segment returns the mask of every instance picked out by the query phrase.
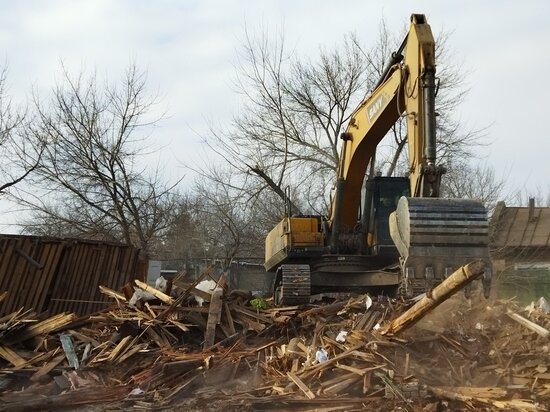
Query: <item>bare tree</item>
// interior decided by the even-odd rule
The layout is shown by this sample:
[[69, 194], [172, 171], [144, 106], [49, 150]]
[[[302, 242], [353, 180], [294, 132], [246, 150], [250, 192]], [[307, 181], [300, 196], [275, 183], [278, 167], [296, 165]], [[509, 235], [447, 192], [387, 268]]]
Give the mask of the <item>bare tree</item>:
[[186, 194], [180, 196], [178, 202], [170, 213], [172, 217], [170, 226], [164, 232], [162, 236], [158, 239], [155, 256], [160, 260], [172, 262], [171, 266], [174, 268], [183, 269], [195, 258], [204, 256], [204, 246], [205, 242], [203, 234], [197, 222], [199, 206], [199, 201], [192, 195]]
[[[327, 195], [335, 175], [339, 158], [339, 135], [344, 130], [352, 111], [378, 81], [390, 52], [399, 46], [395, 36], [391, 36], [383, 21], [376, 44], [367, 50], [354, 35], [345, 36], [343, 43], [333, 50], [321, 49], [317, 58], [305, 58], [287, 53], [282, 36], [272, 43], [265, 35], [259, 39], [253, 39], [247, 33], [237, 69], [237, 87], [243, 98], [242, 108], [227, 130], [212, 129], [207, 141], [213, 149], [231, 165], [235, 173], [256, 177], [246, 180], [248, 193], [262, 193], [267, 188], [282, 197], [287, 186], [300, 186], [300, 198], [295, 198], [295, 210], [311, 213], [324, 213], [328, 204]], [[462, 68], [449, 58], [448, 34], [444, 33], [438, 37], [437, 52], [439, 59], [438, 125], [439, 155], [442, 163], [450, 162], [455, 158], [471, 157], [474, 144], [478, 144], [482, 132], [465, 129], [454, 116], [455, 110], [463, 100], [466, 93]], [[377, 157], [377, 170], [385, 169], [389, 176], [399, 171], [406, 173], [405, 159], [406, 133], [404, 125], [400, 120], [379, 146]]]
[[202, 176], [195, 181], [195, 193], [196, 205], [193, 209], [196, 228], [204, 247], [204, 253], [211, 257], [223, 258], [227, 266], [234, 257], [256, 257], [263, 255], [263, 242], [259, 241], [263, 236], [263, 231], [266, 226], [265, 220], [272, 221], [268, 216], [273, 210], [268, 211], [259, 207], [255, 198], [248, 195], [236, 181], [240, 178], [225, 167], [211, 166], [208, 177]]
[[550, 183], [546, 188], [538, 187], [529, 189], [526, 187], [520, 190], [518, 190], [512, 195], [509, 204], [517, 206], [524, 206], [528, 205], [530, 199], [534, 199], [535, 205], [538, 207], [550, 207]]
[[[283, 39], [273, 44], [264, 38], [256, 40], [247, 35], [238, 67], [237, 88], [243, 96], [244, 107], [228, 131], [213, 130], [208, 144], [242, 174], [257, 176], [255, 180], [248, 180], [255, 192], [268, 187], [282, 197], [286, 187], [297, 182], [293, 177], [309, 179], [311, 191], [326, 193], [326, 184], [334, 175], [338, 161], [338, 138], [353, 106], [363, 97], [366, 88], [364, 84], [366, 67], [360, 51], [354, 47], [351, 38], [346, 38], [342, 50], [334, 51], [321, 51], [319, 61], [292, 59], [286, 55]], [[304, 206], [315, 209], [325, 207], [316, 198], [305, 199]], [[294, 209], [301, 209], [296, 203]]]
[[74, 80], [65, 69], [62, 82], [54, 89], [51, 101], [44, 103], [35, 98], [36, 122], [28, 128], [29, 134], [48, 143], [33, 177], [30, 181], [32, 189], [19, 192], [18, 200], [30, 209], [32, 217], [23, 223], [27, 232], [122, 241], [136, 246], [149, 253], [154, 242], [171, 223], [171, 211], [177, 204], [177, 194], [173, 192], [175, 184], [169, 185], [162, 181], [159, 169], [149, 172], [139, 166], [140, 155], [147, 153], [142, 144], [154, 122], [147, 120], [155, 100], [146, 97], [146, 76], [133, 65], [127, 71], [122, 83], [117, 86], [100, 86], [96, 76], [85, 78], [82, 74]]
[[4, 195], [8, 193], [10, 189], [24, 180], [37, 166], [44, 147], [43, 139], [30, 136], [24, 133], [26, 118], [26, 114], [22, 111], [15, 108], [10, 97], [6, 93], [7, 70], [4, 67], [0, 72], [0, 154], [2, 161], [0, 164], [0, 195]]
[[449, 172], [444, 177], [442, 181], [442, 195], [451, 198], [465, 198], [479, 200], [486, 206], [490, 213], [493, 211], [498, 201], [503, 200], [507, 197], [505, 192], [506, 186], [506, 179], [497, 177], [493, 168], [485, 164], [473, 164], [467, 161], [458, 161], [449, 166]]

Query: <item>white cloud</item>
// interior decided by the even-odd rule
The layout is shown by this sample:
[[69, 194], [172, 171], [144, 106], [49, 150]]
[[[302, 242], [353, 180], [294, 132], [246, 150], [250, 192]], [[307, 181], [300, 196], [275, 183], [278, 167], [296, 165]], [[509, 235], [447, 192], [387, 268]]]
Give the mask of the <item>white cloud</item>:
[[367, 44], [376, 38], [380, 19], [385, 18], [390, 29], [400, 32], [412, 12], [425, 12], [435, 32], [443, 27], [454, 32], [450, 43], [471, 71], [468, 78], [471, 94], [460, 116], [471, 125], [479, 127], [490, 125], [489, 136], [494, 141], [489, 160], [499, 169], [505, 169], [511, 161], [515, 171], [509, 178], [516, 186], [527, 181], [534, 187], [544, 187], [550, 173], [550, 165], [546, 158], [550, 145], [547, 135], [545, 98], [549, 88], [545, 73], [550, 57], [546, 48], [550, 41], [550, 3], [545, 1], [483, 1], [444, 2], [434, 0], [417, 3], [412, 10], [409, 1], [311, 1], [269, 0], [265, 1], [163, 0], [75, 0], [35, 1], [0, 2], [0, 56], [8, 62], [10, 91], [23, 102], [34, 85], [42, 94], [54, 84], [62, 59], [73, 73], [84, 67], [117, 79], [132, 60], [148, 70], [151, 89], [159, 91], [170, 116], [155, 133], [160, 145], [171, 143], [166, 155], [176, 165], [176, 159], [188, 159], [197, 140], [192, 129], [203, 133], [206, 129], [205, 117], [221, 123], [228, 122], [236, 106], [237, 98], [232, 91], [233, 62], [245, 25], [254, 32], [266, 27], [272, 34], [283, 28], [288, 46], [296, 46], [299, 51], [313, 55], [321, 44], [332, 48], [346, 32], [355, 31]]

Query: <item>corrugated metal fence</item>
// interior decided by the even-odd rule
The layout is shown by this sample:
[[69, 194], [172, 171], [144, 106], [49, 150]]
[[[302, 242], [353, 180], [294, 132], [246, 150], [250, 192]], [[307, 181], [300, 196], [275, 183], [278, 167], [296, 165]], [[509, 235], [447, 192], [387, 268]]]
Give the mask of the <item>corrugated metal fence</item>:
[[139, 259], [139, 249], [121, 244], [82, 240], [47, 238], [13, 235], [0, 235], [0, 293], [7, 291], [9, 296], [0, 303], [0, 316], [11, 313], [21, 308], [32, 309], [40, 313], [45, 312], [51, 315], [67, 311], [83, 315], [95, 312], [104, 308], [112, 301], [99, 292], [99, 286], [103, 285], [113, 289], [118, 289], [126, 283], [135, 279], [143, 280], [146, 268], [145, 262]]

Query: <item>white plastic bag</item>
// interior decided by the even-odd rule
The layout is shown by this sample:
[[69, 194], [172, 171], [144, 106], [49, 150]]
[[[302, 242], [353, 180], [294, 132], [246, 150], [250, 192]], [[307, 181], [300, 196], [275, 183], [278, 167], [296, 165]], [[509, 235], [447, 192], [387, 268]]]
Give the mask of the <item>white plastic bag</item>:
[[315, 358], [316, 362], [321, 363], [323, 363], [327, 361], [328, 359], [328, 355], [327, 351], [323, 348], [319, 348], [316, 353], [316, 357]]

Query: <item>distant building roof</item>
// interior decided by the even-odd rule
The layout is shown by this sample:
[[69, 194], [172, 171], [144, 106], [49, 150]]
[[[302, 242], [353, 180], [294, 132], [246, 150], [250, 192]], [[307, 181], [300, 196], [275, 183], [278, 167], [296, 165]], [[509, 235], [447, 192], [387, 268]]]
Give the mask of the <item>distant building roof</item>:
[[534, 207], [534, 201], [530, 200], [530, 206], [526, 207], [507, 207], [504, 202], [499, 202], [496, 207], [491, 220], [491, 245], [492, 249], [510, 248], [550, 248], [550, 207]]

